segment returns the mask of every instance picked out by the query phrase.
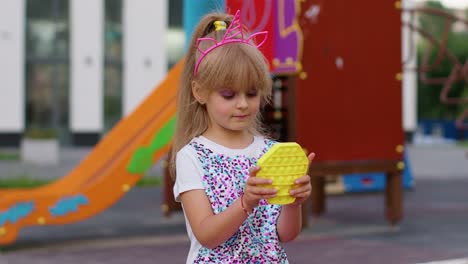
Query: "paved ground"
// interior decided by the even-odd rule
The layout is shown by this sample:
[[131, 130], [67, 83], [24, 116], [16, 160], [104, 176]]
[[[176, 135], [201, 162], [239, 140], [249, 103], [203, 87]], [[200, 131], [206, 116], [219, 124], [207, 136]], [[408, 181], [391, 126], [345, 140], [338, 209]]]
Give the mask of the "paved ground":
[[[452, 263], [468, 264], [468, 170], [463, 170], [468, 163], [465, 156], [466, 149], [446, 149], [442, 151], [429, 151], [425, 150], [416, 155], [410, 155], [415, 173], [415, 188], [405, 192], [405, 216], [398, 228], [390, 228], [385, 222], [383, 216], [383, 198], [381, 193], [373, 193], [335, 196], [328, 199], [328, 212], [320, 219], [310, 218], [312, 223], [297, 240], [284, 245], [292, 263], [422, 263], [433, 261], [452, 259], [465, 259]], [[126, 263], [184, 263], [188, 247], [183, 218], [179, 212], [168, 218], [163, 217], [160, 210], [161, 196], [161, 188], [136, 188], [107, 211], [86, 221], [70, 225], [43, 227], [31, 227], [22, 231], [16, 244], [3, 250], [0, 254], [0, 264], [45, 263], [49, 264], [70, 263], [90, 264], [103, 263], [109, 264]], [[445, 168], [437, 175], [419, 173], [423, 163], [430, 167]], [[431, 163], [423, 162], [429, 157]], [[443, 160], [448, 156], [452, 160]]]
[[[449, 145], [416, 145], [418, 146], [407, 145], [408, 154], [414, 174], [419, 178], [427, 178], [438, 179], [446, 177], [455, 178], [468, 178], [468, 149]], [[54, 179], [65, 175], [74, 168], [79, 161], [89, 153], [90, 148], [66, 148], [60, 150], [60, 164], [52, 166], [40, 166], [18, 162], [4, 161], [0, 160], [0, 179], [14, 177], [25, 176], [48, 179]], [[161, 175], [159, 163], [147, 173], [150, 175]], [[17, 150], [1, 149], [1, 151], [6, 152], [10, 151], [17, 152]]]

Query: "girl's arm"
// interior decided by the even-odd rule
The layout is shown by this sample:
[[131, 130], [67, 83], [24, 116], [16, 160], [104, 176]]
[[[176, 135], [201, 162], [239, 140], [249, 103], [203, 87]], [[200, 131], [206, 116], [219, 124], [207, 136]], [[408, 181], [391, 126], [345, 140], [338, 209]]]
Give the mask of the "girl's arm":
[[[204, 190], [197, 189], [182, 193], [180, 197], [184, 210], [193, 232], [198, 241], [204, 246], [208, 248], [213, 248], [224, 242], [236, 232], [248, 216], [242, 207], [241, 200], [242, 196], [230, 205], [227, 209], [220, 213], [215, 215], [212, 210], [210, 202]], [[257, 203], [261, 199], [265, 199], [274, 197], [276, 193], [275, 189], [257, 187], [253, 190], [258, 198]], [[270, 184], [271, 180], [253, 177], [252, 179], [247, 180], [252, 184]], [[244, 208], [249, 212], [253, 209], [252, 203], [247, 204], [244, 197]]]
[[279, 238], [281, 242], [288, 242], [294, 240], [299, 234], [301, 230], [302, 224], [302, 214], [301, 209], [302, 205], [294, 203], [293, 204], [287, 205], [282, 206], [281, 214], [278, 220], [277, 226], [277, 230]]
[[[290, 191], [291, 196], [296, 197], [296, 199], [294, 203], [282, 206], [281, 214], [278, 220], [277, 226], [277, 230], [279, 237], [280, 241], [284, 242], [288, 242], [294, 240], [300, 232], [302, 227], [302, 204], [307, 200], [311, 193], [311, 189], [310, 176], [306, 175], [299, 178], [294, 182], [300, 186], [291, 190]], [[309, 163], [310, 164], [315, 156], [315, 152], [308, 155]]]

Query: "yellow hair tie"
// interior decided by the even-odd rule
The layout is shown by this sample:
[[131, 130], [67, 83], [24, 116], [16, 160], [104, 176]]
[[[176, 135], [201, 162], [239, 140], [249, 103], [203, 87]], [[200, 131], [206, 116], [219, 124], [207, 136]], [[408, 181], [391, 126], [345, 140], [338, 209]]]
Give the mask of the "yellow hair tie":
[[214, 22], [215, 30], [215, 31], [226, 30], [227, 26], [225, 21], [216, 21]]

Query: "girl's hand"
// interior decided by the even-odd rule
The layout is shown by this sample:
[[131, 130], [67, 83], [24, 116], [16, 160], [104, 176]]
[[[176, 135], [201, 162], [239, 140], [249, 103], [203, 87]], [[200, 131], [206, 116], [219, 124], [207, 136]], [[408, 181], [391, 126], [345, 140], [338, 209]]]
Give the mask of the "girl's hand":
[[[312, 189], [310, 181], [310, 175], [306, 175], [299, 178], [294, 182], [297, 186], [297, 187], [290, 190], [290, 192], [289, 192], [291, 196], [296, 197], [296, 199], [294, 203], [290, 204], [292, 206], [296, 206], [300, 205], [306, 201], [310, 195]], [[315, 153], [310, 153], [308, 157], [309, 161], [309, 167], [315, 156]]]
[[258, 178], [257, 179], [256, 175], [261, 168], [257, 166], [252, 168], [249, 173], [249, 177], [246, 182], [246, 185], [244, 189], [243, 203], [247, 211], [251, 212], [253, 208], [257, 206], [260, 200], [263, 199], [272, 198], [276, 196], [277, 190], [273, 188], [261, 187], [256, 185], [269, 185], [272, 183], [272, 179]]

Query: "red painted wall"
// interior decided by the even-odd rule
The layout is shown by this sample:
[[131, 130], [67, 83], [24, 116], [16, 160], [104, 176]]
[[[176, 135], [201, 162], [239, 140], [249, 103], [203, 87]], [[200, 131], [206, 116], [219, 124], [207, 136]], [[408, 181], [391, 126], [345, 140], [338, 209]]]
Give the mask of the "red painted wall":
[[306, 79], [298, 81], [296, 93], [296, 141], [309, 150], [316, 152], [318, 161], [341, 160], [391, 159], [401, 159], [401, 153], [396, 152], [396, 145], [403, 144], [401, 83], [395, 76], [402, 71], [401, 58], [401, 33], [400, 10], [394, 7], [394, 1], [362, 0], [358, 1], [340, 0], [306, 0], [302, 5], [301, 27], [304, 33], [304, 46], [303, 61], [304, 71], [307, 75]]

